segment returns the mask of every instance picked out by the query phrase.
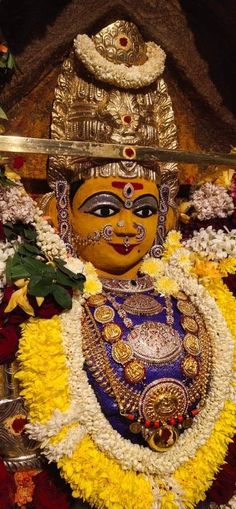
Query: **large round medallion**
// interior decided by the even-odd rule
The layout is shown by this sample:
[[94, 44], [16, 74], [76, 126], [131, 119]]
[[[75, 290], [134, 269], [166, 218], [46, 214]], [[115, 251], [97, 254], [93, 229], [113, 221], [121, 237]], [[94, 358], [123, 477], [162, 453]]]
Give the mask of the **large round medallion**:
[[117, 341], [112, 347], [112, 356], [114, 360], [118, 363], [122, 364], [126, 364], [132, 357], [132, 349], [128, 343], [123, 341]]
[[115, 315], [114, 311], [112, 308], [112, 307], [106, 305], [102, 305], [98, 307], [97, 307], [94, 312], [94, 317], [96, 321], [103, 324], [104, 323], [110, 322], [114, 317]]
[[163, 310], [163, 306], [152, 297], [147, 295], [134, 294], [126, 298], [123, 304], [122, 303], [122, 308], [127, 312], [131, 314], [141, 315], [145, 316], [149, 316], [154, 315], [159, 313]]
[[166, 363], [175, 361], [180, 355], [182, 348], [182, 344], [178, 333], [168, 325], [151, 321], [145, 321], [145, 322], [134, 327], [132, 331], [128, 334], [127, 338], [133, 350], [134, 356], [148, 363], [161, 365]]
[[164, 378], [153, 382], [147, 386], [141, 395], [139, 405], [139, 412], [144, 419], [151, 421], [158, 421], [156, 420], [166, 421], [172, 417], [175, 417], [179, 415], [183, 415], [186, 411], [188, 402], [186, 389], [180, 381], [170, 378]]
[[195, 335], [188, 333], [184, 336], [183, 345], [185, 349], [189, 354], [194, 356], [199, 355], [201, 350], [199, 342], [199, 340]]

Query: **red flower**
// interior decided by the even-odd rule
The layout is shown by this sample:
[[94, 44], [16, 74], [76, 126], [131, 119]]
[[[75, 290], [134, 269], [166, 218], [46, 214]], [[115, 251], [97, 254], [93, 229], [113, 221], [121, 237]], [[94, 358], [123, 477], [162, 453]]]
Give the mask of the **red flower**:
[[14, 359], [15, 354], [17, 350], [18, 344], [18, 338], [17, 333], [15, 328], [11, 327], [4, 327], [0, 329], [0, 364], [12, 362]]
[[35, 300], [34, 303], [31, 300], [31, 304], [33, 307], [35, 312], [35, 316], [39, 317], [40, 318], [49, 319], [55, 315], [58, 315], [62, 313], [63, 309], [60, 305], [56, 303], [56, 302], [51, 296], [47, 296], [44, 300], [43, 304], [39, 307], [36, 302]]
[[64, 482], [59, 476], [47, 471], [43, 471], [34, 477], [35, 487], [33, 497], [33, 505], [34, 509], [69, 509], [71, 498], [70, 493], [68, 488]]
[[14, 481], [13, 474], [7, 471], [7, 470], [3, 462], [4, 461], [0, 459], [0, 505], [1, 509], [12, 509], [14, 506], [14, 499], [16, 488]]
[[25, 161], [25, 158], [21, 156], [17, 156], [14, 160], [13, 164], [13, 168], [16, 169], [20, 169], [23, 165]]

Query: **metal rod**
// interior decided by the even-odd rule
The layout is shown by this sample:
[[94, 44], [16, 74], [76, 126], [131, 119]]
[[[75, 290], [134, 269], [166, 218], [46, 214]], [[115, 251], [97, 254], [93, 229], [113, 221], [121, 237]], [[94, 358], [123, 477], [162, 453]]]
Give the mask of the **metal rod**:
[[62, 140], [47, 139], [0, 135], [0, 152], [27, 153], [35, 153], [51, 155], [60, 155], [75, 156], [83, 158], [97, 158], [106, 159], [143, 161], [154, 160], [161, 162], [177, 162], [187, 164], [208, 164], [223, 165], [231, 167], [236, 166], [236, 154], [210, 153], [198, 153], [179, 150], [172, 150], [148, 146], [122, 145], [91, 142]]

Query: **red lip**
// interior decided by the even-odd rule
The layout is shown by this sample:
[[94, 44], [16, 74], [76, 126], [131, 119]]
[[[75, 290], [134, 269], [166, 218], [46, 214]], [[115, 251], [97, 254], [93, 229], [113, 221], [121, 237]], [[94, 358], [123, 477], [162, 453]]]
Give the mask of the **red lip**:
[[122, 244], [109, 244], [120, 254], [126, 255], [129, 254], [132, 250], [133, 248], [137, 246], [137, 244], [133, 244], [128, 247], [126, 247]]

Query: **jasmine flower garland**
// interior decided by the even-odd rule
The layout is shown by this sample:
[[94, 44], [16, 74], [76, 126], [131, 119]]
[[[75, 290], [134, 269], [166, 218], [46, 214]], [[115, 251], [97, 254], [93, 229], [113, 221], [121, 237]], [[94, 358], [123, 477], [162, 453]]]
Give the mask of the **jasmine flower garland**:
[[208, 226], [206, 229], [202, 228], [198, 231], [194, 231], [193, 235], [191, 238], [184, 242], [184, 246], [190, 250], [196, 253], [201, 254], [206, 257], [210, 260], [217, 261], [224, 259], [228, 257], [236, 257], [236, 229], [229, 231], [221, 229], [217, 231], [212, 228], [212, 226]]

